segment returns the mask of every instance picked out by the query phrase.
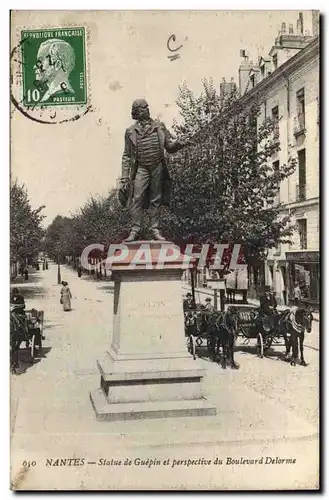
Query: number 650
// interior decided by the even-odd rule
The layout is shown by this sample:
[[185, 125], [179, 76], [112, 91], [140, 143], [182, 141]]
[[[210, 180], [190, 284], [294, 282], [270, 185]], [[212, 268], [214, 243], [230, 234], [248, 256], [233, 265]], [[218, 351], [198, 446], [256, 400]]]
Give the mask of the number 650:
[[36, 465], [36, 461], [23, 461], [23, 467], [27, 468], [30, 467], [34, 467]]

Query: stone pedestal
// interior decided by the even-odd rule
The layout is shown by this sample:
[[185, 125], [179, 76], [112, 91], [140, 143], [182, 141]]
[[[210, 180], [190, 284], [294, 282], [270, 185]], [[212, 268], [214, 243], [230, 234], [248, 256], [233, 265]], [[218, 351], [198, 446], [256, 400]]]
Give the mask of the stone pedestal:
[[[127, 245], [129, 252], [124, 261], [112, 264], [113, 277], [115, 282], [114, 301], [113, 337], [111, 346], [102, 359], [97, 362], [101, 377], [100, 388], [92, 392], [90, 396], [98, 420], [121, 420], [175, 416], [216, 415], [216, 409], [203, 398], [201, 382], [205, 372], [187, 351], [184, 329], [184, 320], [181, 295], [182, 255], [174, 261], [164, 262], [164, 265], [158, 265], [158, 256], [162, 246], [173, 244], [158, 242], [134, 242]], [[148, 263], [131, 266], [134, 257], [142, 245], [151, 247], [146, 256]]]

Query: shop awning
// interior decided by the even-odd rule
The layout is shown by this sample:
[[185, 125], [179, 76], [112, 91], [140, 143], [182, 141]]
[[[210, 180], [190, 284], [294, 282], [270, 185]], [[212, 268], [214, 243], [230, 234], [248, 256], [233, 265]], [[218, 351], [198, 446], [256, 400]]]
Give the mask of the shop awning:
[[287, 252], [286, 253], [286, 259], [288, 262], [305, 263], [319, 263], [320, 257], [320, 252], [318, 251], [289, 251]]

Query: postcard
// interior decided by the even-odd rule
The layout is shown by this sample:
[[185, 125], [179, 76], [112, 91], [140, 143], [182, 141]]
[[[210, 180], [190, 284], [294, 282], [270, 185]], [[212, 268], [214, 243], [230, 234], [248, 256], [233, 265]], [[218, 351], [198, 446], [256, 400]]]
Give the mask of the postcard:
[[13, 10], [11, 14], [10, 91], [10, 308], [11, 490], [185, 490], [249, 491], [264, 490], [319, 490], [320, 484], [319, 374], [320, 370], [319, 138], [320, 132], [319, 51], [319, 10], [92, 11]]

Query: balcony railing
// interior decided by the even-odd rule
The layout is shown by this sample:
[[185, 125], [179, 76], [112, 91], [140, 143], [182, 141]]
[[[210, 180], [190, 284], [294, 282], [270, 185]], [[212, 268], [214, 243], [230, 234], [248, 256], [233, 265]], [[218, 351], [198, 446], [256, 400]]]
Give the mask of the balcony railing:
[[305, 125], [305, 114], [303, 113], [299, 113], [298, 115], [294, 117], [294, 123], [293, 128], [294, 134], [296, 137], [305, 133], [306, 132]]
[[306, 186], [304, 185], [296, 185], [296, 201], [304, 201], [306, 198]]

